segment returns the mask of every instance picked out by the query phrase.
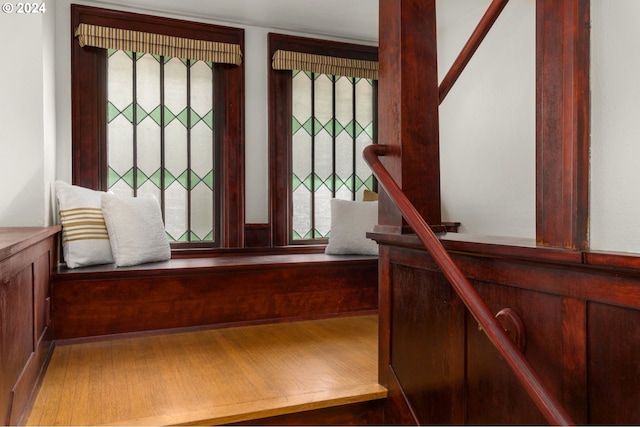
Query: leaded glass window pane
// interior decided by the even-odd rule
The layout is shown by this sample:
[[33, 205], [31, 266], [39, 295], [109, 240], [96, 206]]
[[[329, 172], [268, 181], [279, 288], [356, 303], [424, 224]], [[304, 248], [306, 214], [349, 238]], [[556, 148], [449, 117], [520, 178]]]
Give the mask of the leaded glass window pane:
[[205, 62], [163, 57], [155, 55], [109, 50], [108, 54], [107, 121], [108, 189], [116, 194], [131, 195], [154, 194], [161, 204], [168, 238], [175, 242], [212, 242], [216, 240], [215, 190], [214, 87], [214, 64]]
[[303, 240], [325, 238], [330, 235], [330, 199], [361, 200], [365, 188], [374, 190], [376, 185], [370, 170], [362, 158], [362, 150], [374, 141], [373, 129], [374, 93], [372, 80], [297, 71], [293, 71], [292, 90], [292, 191], [292, 240]]

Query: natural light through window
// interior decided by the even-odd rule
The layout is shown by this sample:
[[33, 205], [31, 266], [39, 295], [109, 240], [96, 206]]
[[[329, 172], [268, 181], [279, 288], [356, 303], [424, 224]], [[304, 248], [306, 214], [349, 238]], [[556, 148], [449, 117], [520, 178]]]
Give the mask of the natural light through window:
[[293, 127], [292, 160], [293, 240], [327, 238], [330, 232], [330, 199], [362, 200], [364, 189], [374, 190], [375, 182], [370, 169], [362, 158], [362, 150], [374, 141], [374, 93], [372, 80], [298, 71], [293, 71], [292, 98]]

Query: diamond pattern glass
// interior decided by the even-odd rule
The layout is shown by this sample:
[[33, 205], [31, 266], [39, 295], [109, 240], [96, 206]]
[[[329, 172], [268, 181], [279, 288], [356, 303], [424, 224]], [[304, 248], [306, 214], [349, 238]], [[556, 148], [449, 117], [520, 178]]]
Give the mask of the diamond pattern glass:
[[362, 150], [374, 141], [373, 128], [374, 94], [371, 80], [298, 71], [293, 71], [292, 90], [292, 212], [293, 240], [325, 238], [330, 235], [330, 198], [361, 200], [364, 189], [374, 190], [375, 184], [371, 171], [362, 158]]
[[131, 195], [153, 194], [161, 203], [167, 234], [170, 240], [176, 242], [215, 242], [215, 193], [214, 106], [213, 63], [162, 57], [156, 55], [108, 50], [107, 152], [108, 158], [108, 189], [116, 194]]

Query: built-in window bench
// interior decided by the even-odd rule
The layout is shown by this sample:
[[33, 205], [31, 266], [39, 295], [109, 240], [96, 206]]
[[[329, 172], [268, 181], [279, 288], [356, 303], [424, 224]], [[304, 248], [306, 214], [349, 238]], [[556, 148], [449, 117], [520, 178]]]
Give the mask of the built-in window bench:
[[181, 328], [212, 327], [297, 320], [372, 313], [376, 313], [378, 305], [378, 268], [377, 257], [352, 255], [327, 255], [323, 253], [304, 253], [252, 251], [245, 250], [214, 256], [200, 256], [193, 258], [176, 258], [163, 262], [116, 268], [113, 264], [70, 269], [61, 264], [52, 276], [53, 330], [56, 341], [72, 340], [120, 334]]

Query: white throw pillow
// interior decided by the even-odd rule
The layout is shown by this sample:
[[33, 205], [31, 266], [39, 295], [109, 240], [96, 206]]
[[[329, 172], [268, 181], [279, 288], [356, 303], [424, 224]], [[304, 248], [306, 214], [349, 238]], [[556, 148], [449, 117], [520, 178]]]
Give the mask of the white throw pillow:
[[117, 266], [129, 266], [149, 262], [169, 260], [171, 256], [170, 245], [166, 235], [160, 207], [156, 198], [152, 195], [136, 197], [120, 197], [109, 193], [102, 195], [102, 209], [109, 234], [113, 256]]
[[62, 241], [64, 261], [69, 268], [74, 268], [91, 265], [114, 263], [108, 234], [101, 208], [101, 196], [106, 193], [82, 187], [68, 184], [62, 181], [55, 181], [55, 187], [59, 219], [62, 226]]
[[328, 245], [326, 246], [325, 253], [330, 254], [349, 254], [378, 255], [378, 246], [376, 242], [366, 237], [366, 233], [372, 231], [378, 220], [378, 201], [368, 202], [352, 201], [336, 199], [331, 199], [330, 203], [331, 211], [331, 227]]

